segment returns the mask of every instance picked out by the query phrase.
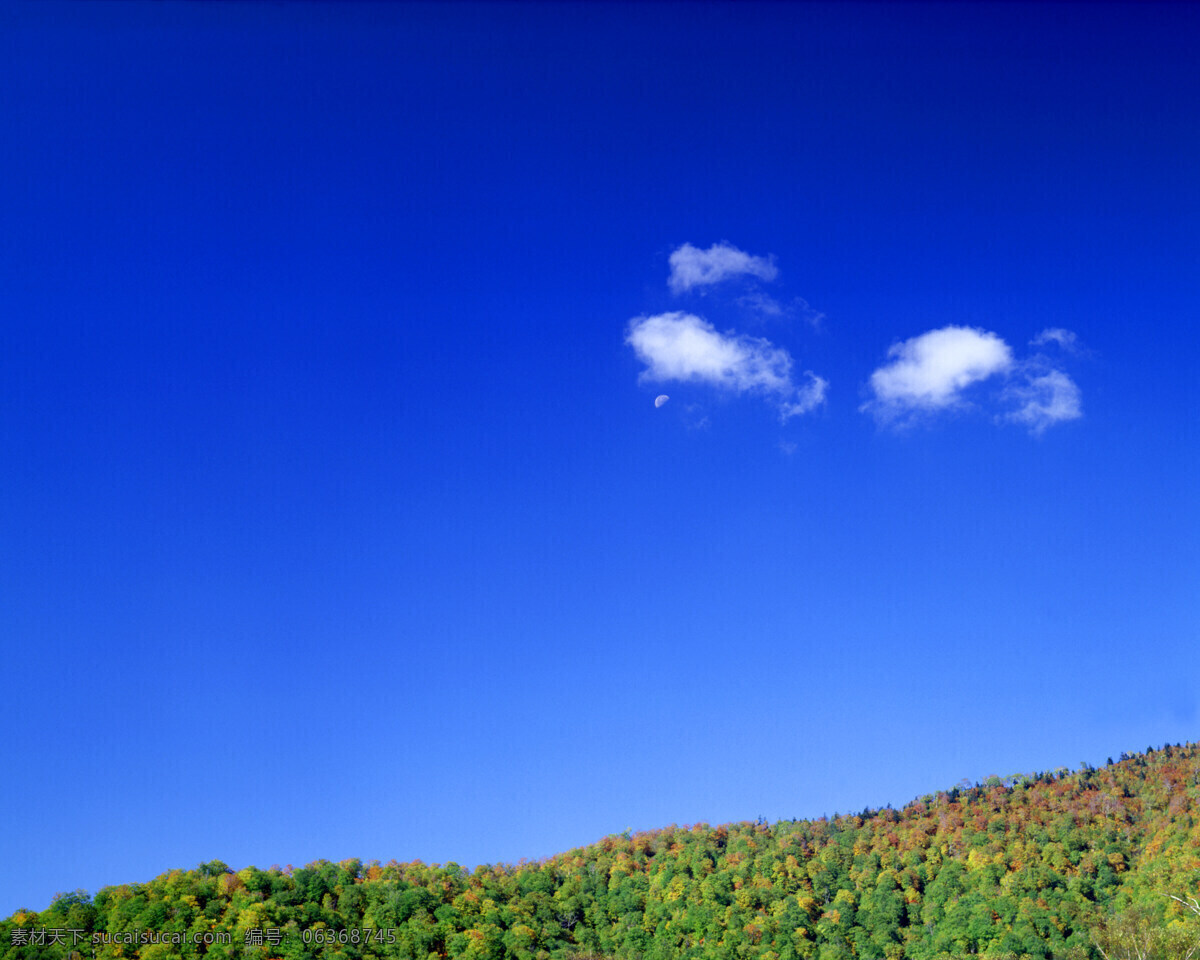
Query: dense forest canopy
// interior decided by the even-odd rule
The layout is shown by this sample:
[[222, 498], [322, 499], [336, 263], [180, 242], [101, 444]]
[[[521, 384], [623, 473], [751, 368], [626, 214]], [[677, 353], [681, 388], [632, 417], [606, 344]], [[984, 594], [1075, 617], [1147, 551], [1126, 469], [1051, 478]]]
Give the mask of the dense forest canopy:
[[5, 958], [116, 957], [407, 958], [411, 960], [563, 960], [604, 957], [626, 960], [750, 960], [988, 956], [1091, 957], [1121, 955], [1118, 939], [1146, 935], [1161, 954], [1183, 956], [1200, 923], [1184, 899], [1200, 890], [1200, 754], [1195, 743], [1149, 750], [1102, 766], [986, 779], [919, 798], [905, 806], [811, 820], [680, 826], [614, 836], [542, 861], [465, 868], [450, 864], [319, 861], [303, 867], [234, 870], [217, 860], [146, 882], [57, 895], [44, 911], [19, 910], [0, 926], [0, 948]]

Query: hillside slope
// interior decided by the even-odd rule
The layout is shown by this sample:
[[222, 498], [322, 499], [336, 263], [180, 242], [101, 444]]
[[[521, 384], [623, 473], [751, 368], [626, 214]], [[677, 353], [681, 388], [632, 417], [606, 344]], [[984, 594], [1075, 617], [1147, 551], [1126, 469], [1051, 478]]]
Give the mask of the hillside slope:
[[[461, 869], [457, 864], [318, 862], [300, 869], [232, 870], [217, 861], [146, 882], [58, 896], [43, 912], [19, 911], [0, 925], [0, 954], [12, 960], [72, 956], [72, 939], [79, 957], [400, 957], [415, 960], [553, 960], [596, 955], [653, 960], [938, 957], [980, 953], [1037, 957], [1094, 956], [1090, 932], [1110, 912], [1141, 902], [1163, 925], [1195, 922], [1162, 893], [1195, 894], [1200, 887], [1200, 749], [1193, 744], [1153, 750], [1102, 767], [1004, 778], [920, 798], [900, 810], [885, 809], [813, 821], [684, 826], [615, 837], [535, 863]], [[142, 930], [170, 940], [197, 934], [211, 943], [137, 943]], [[92, 944], [94, 931], [110, 941]]]

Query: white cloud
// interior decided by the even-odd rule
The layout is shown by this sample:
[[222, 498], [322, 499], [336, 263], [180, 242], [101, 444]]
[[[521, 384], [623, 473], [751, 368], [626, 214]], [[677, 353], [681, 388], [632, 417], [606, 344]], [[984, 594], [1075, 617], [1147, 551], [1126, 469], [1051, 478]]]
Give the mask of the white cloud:
[[753, 392], [769, 396], [779, 402], [782, 419], [810, 411], [823, 402], [827, 382], [811, 373], [806, 373], [807, 382], [798, 387], [791, 378], [792, 359], [788, 352], [765, 339], [730, 333], [722, 334], [700, 317], [685, 312], [670, 312], [631, 320], [626, 339], [646, 368], [641, 375], [642, 380], [700, 382], [739, 392]]
[[819, 329], [825, 316], [822, 312], [815, 310], [804, 298], [796, 297], [789, 303], [783, 303], [757, 289], [738, 298], [737, 305], [753, 313], [774, 319], [793, 319], [798, 317], [808, 323], [815, 329]]
[[907, 413], [945, 409], [960, 403], [962, 391], [972, 384], [1010, 369], [1013, 362], [1011, 349], [998, 335], [975, 328], [947, 326], [893, 345], [888, 352], [890, 363], [875, 370], [869, 379], [875, 398], [862, 406], [883, 420], [890, 420]]
[[1074, 332], [1061, 328], [1047, 328], [1037, 335], [1030, 343], [1034, 346], [1041, 346], [1051, 343], [1055, 343], [1064, 350], [1073, 353], [1078, 352], [1078, 338]]
[[[997, 414], [995, 420], [1025, 424], [1037, 436], [1056, 423], [1082, 417], [1080, 389], [1066, 373], [1053, 367], [1046, 356], [1039, 354], [1017, 361], [1006, 343], [998, 335], [976, 328], [948, 326], [891, 346], [888, 355], [891, 362], [874, 371], [869, 382], [875, 397], [861, 407], [886, 422], [906, 419], [964, 404], [962, 393], [968, 386], [999, 375], [1006, 385], [989, 400], [1010, 408]], [[1075, 335], [1058, 327], [1042, 331], [1032, 344], [1056, 343], [1074, 353]]]
[[764, 339], [718, 333], [713, 326], [697, 316], [681, 312], [671, 312], [648, 317], [640, 317], [632, 321], [626, 340], [648, 367], [641, 377], [655, 381], [702, 381], [739, 391], [757, 390], [780, 393], [790, 392], [791, 359], [787, 352]]
[[797, 387], [795, 401], [781, 404], [780, 415], [781, 421], [786, 422], [790, 417], [804, 414], [810, 412], [824, 402], [829, 382], [809, 371], [805, 371], [805, 375], [808, 379], [807, 384]]
[[793, 300], [793, 311], [808, 323], [815, 329], [820, 329], [822, 321], [825, 319], [825, 314], [811, 307], [809, 303], [802, 298], [798, 297]]
[[1035, 368], [1026, 373], [1026, 382], [1021, 385], [1011, 385], [1006, 392], [1006, 396], [1019, 402], [1022, 406], [1007, 415], [1005, 419], [1027, 425], [1033, 434], [1039, 435], [1050, 426], [1063, 421], [1076, 419], [1082, 416], [1080, 390], [1071, 378], [1061, 371], [1052, 369], [1040, 372]]
[[785, 313], [784, 307], [774, 298], [759, 291], [754, 291], [739, 298], [737, 304], [753, 312], [776, 318], [783, 317]]
[[673, 293], [682, 293], [695, 287], [716, 284], [733, 277], [746, 275], [769, 281], [776, 278], [778, 271], [771, 259], [748, 254], [726, 243], [713, 244], [707, 251], [685, 243], [669, 255], [670, 272], [668, 283]]

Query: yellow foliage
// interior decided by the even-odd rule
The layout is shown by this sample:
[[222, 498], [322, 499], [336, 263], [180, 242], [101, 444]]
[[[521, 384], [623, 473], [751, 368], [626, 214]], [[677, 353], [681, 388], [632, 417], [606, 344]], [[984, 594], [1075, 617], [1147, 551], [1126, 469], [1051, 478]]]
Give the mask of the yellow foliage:
[[535, 931], [527, 925], [519, 923], [512, 927], [512, 932], [514, 936], [529, 943], [535, 941], [537, 936]]

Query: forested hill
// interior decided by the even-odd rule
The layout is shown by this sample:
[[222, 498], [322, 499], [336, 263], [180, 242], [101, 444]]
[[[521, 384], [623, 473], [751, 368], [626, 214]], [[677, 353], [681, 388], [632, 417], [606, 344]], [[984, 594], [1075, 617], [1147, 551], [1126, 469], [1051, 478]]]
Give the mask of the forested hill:
[[[1141, 903], [1158, 924], [1178, 928], [1197, 920], [1162, 893], [1196, 894], [1200, 886], [1200, 751], [1192, 744], [1149, 751], [1102, 767], [1000, 778], [923, 797], [898, 810], [886, 809], [811, 821], [681, 826], [611, 837], [540, 862], [464, 869], [455, 864], [318, 862], [303, 868], [231, 870], [218, 860], [146, 882], [58, 896], [44, 911], [18, 911], [0, 928], [0, 950], [6, 958], [64, 957], [72, 951], [36, 931], [85, 930], [90, 938], [74, 947], [80, 957], [372, 957], [567, 960], [572, 957], [667, 958], [928, 958], [979, 953], [1040, 957], [1097, 956], [1090, 934], [1106, 916]], [[198, 935], [225, 943], [120, 943], [140, 931]], [[109, 942], [91, 943], [92, 932], [104, 932]]]

